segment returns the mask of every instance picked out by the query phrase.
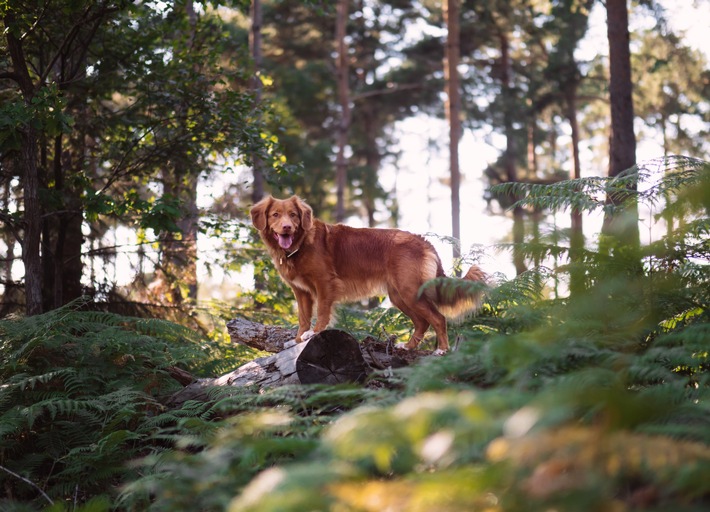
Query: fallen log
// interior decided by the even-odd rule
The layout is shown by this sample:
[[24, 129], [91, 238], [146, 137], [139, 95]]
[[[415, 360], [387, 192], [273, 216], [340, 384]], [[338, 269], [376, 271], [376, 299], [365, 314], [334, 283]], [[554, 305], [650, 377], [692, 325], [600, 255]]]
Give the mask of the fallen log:
[[207, 400], [207, 391], [213, 386], [254, 386], [261, 389], [292, 384], [313, 384], [317, 383], [332, 384], [351, 382], [363, 382], [372, 369], [364, 358], [357, 340], [347, 333], [339, 330], [327, 330], [316, 334], [309, 341], [293, 345], [276, 354], [256, 359], [243, 365], [231, 372], [216, 378], [205, 378], [195, 381], [176, 393], [167, 401], [167, 405], [175, 407], [189, 400]]
[[[266, 325], [241, 318], [236, 318], [227, 323], [227, 329], [232, 342], [248, 346], [255, 349], [274, 353], [284, 350], [284, 345], [294, 340], [297, 330], [278, 326]], [[361, 352], [365, 360], [372, 369], [379, 370], [384, 370], [388, 368], [398, 368], [410, 364], [419, 358], [431, 354], [427, 351], [415, 350], [406, 350], [395, 346], [396, 337], [391, 336], [385, 341], [377, 340], [368, 336], [360, 344]]]
[[275, 353], [281, 352], [284, 348], [284, 345], [294, 340], [297, 333], [297, 329], [291, 329], [278, 326], [269, 326], [242, 318], [235, 318], [227, 323], [227, 329], [233, 343], [243, 344], [258, 350]]
[[247, 387], [252, 386], [262, 389], [292, 384], [335, 384], [349, 382], [363, 382], [368, 375], [376, 371], [385, 372], [411, 364], [421, 357], [429, 355], [429, 351], [407, 350], [396, 347], [394, 336], [383, 342], [367, 336], [361, 343], [344, 331], [332, 329], [319, 332], [306, 342], [293, 344], [297, 330], [276, 326], [269, 326], [237, 317], [227, 324], [231, 341], [274, 354], [253, 360], [220, 377], [195, 379], [188, 374], [170, 374], [185, 387], [167, 399], [167, 406], [176, 407], [189, 400], [205, 401], [210, 388], [218, 386]]

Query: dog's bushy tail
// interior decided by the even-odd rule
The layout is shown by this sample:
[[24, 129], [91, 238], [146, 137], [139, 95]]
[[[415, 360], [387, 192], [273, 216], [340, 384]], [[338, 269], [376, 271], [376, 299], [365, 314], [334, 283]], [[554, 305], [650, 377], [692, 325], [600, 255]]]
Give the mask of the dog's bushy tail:
[[462, 278], [441, 276], [430, 280], [423, 284], [419, 291], [419, 297], [424, 296], [434, 303], [442, 314], [450, 319], [459, 320], [476, 312], [480, 307], [483, 296], [487, 287], [487, 281], [486, 274], [477, 266], [472, 266]]

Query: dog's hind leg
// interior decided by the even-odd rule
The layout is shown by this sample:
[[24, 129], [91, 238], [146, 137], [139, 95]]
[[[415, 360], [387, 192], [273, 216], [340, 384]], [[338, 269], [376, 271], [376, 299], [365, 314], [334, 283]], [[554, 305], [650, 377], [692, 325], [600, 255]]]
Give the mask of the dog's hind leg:
[[432, 326], [436, 334], [438, 349], [433, 353], [436, 355], [444, 355], [449, 349], [446, 318], [432, 304], [425, 300], [417, 301], [412, 309], [414, 310], [416, 315]]
[[410, 338], [410, 339], [404, 348], [409, 349], [416, 349], [419, 344], [423, 339], [427, 330], [430, 326], [430, 323], [423, 317], [416, 312], [403, 298], [396, 289], [390, 288], [388, 292], [391, 302], [407, 316], [411, 319], [414, 325], [414, 331]]
[[438, 347], [434, 355], [442, 355], [449, 350], [447, 327], [447, 322], [445, 316], [438, 310], [434, 304], [424, 297], [417, 299], [416, 291], [409, 295], [410, 300], [404, 300], [403, 306], [406, 313], [415, 322], [415, 333], [408, 344], [408, 348], [415, 348], [420, 340], [415, 339], [416, 334], [422, 337], [426, 329], [420, 334], [417, 332], [416, 325], [422, 325], [431, 326], [434, 330], [436, 334]]

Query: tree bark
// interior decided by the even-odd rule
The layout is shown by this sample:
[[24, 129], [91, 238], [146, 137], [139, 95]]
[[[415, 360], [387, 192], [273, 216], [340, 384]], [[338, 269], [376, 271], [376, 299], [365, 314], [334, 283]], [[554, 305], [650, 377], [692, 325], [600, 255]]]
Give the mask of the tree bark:
[[628, 22], [627, 0], [607, 0], [607, 31], [609, 46], [611, 120], [612, 129], [609, 176], [616, 176], [623, 171], [632, 167], [636, 164], [635, 156], [636, 144], [634, 130], [634, 112], [632, 95], [633, 87], [631, 77], [631, 70]]
[[[253, 386], [263, 389], [286, 385], [309, 384], [335, 384], [351, 382], [360, 383], [373, 371], [370, 365], [365, 361], [358, 342], [347, 333], [337, 330], [327, 330], [318, 333], [306, 342], [295, 344], [273, 355], [256, 359], [221, 377], [199, 379], [172, 396], [166, 403], [170, 406], [177, 406], [188, 400], [206, 400], [209, 387], [224, 386], [240, 387]], [[245, 324], [249, 330], [246, 334], [247, 339], [263, 339], [269, 337], [268, 328], [263, 329]]]
[[346, 42], [348, 15], [348, 0], [338, 0], [336, 8], [336, 28], [335, 33], [337, 50], [336, 73], [338, 100], [340, 107], [340, 118], [337, 128], [336, 178], [336, 189], [337, 200], [335, 217], [337, 222], [342, 222], [345, 218], [345, 191], [347, 180], [347, 164], [345, 154], [351, 117], [350, 106], [348, 47]]
[[284, 344], [295, 339], [298, 330], [294, 328], [285, 328], [277, 326], [268, 326], [255, 322], [241, 318], [235, 318], [227, 323], [227, 329], [233, 343], [242, 344], [263, 351], [274, 353], [281, 352], [284, 348]]
[[39, 198], [39, 189], [40, 185], [39, 172], [36, 158], [37, 142], [35, 129], [29, 124], [22, 138], [22, 154], [24, 182], [23, 190], [24, 194], [24, 237], [22, 245], [22, 255], [25, 273], [25, 287], [26, 315], [31, 316], [43, 313], [42, 286], [42, 266], [40, 252], [40, 248], [42, 225], [42, 210]]
[[55, 137], [52, 160], [54, 177], [54, 185], [59, 201], [58, 205], [45, 213], [43, 246], [44, 290], [44, 303], [47, 309], [55, 309], [82, 296], [81, 280], [83, 273], [82, 255], [83, 235], [82, 231], [83, 211], [81, 196], [83, 190], [73, 177], [81, 174], [82, 157], [85, 153], [83, 136], [65, 142], [61, 134]]
[[[37, 160], [37, 133], [31, 122], [21, 135], [20, 168], [23, 186], [24, 228], [24, 237], [21, 242], [25, 277], [25, 307], [27, 316], [43, 313], [42, 293], [42, 268], [40, 250], [42, 223], [42, 210], [39, 198], [40, 172]], [[15, 34], [13, 29], [6, 32], [7, 47], [16, 79], [22, 93], [23, 100], [29, 107], [36, 91], [30, 75], [21, 40]], [[5, 16], [5, 26], [10, 27], [15, 24], [14, 15], [11, 9]]]
[[[254, 95], [254, 104], [256, 109], [260, 108], [262, 93], [262, 84], [260, 74], [262, 66], [262, 7], [261, 0], [252, 0], [250, 9], [251, 13], [251, 28], [249, 34], [249, 45], [254, 67], [254, 72], [251, 78], [250, 85]], [[264, 194], [264, 184], [263, 161], [255, 151], [252, 156], [253, 174], [252, 200], [254, 204], [263, 198]], [[263, 287], [263, 283], [257, 280], [257, 285]]]
[[[443, 14], [447, 29], [447, 38], [445, 50], [444, 73], [447, 94], [446, 109], [447, 118], [449, 123], [449, 150], [452, 228], [452, 236], [455, 240], [452, 248], [455, 264], [461, 256], [460, 237], [460, 174], [458, 149], [461, 135], [461, 121], [460, 116], [461, 104], [459, 88], [459, 75], [458, 70], [460, 47], [459, 8], [459, 0], [444, 0], [443, 5]], [[460, 272], [457, 264], [454, 273], [459, 276]]]
[[[512, 83], [509, 38], [504, 28], [500, 28], [501, 60], [501, 74], [505, 136], [506, 140], [506, 147], [503, 159], [507, 182], [512, 183], [519, 181], [516, 162], [517, 148], [512, 115], [514, 98], [514, 93], [511, 83]], [[527, 270], [522, 246], [525, 236], [524, 211], [522, 207], [516, 205], [513, 209], [513, 258], [517, 276], [521, 274]]]
[[[585, 291], [585, 275], [582, 266], [582, 255], [584, 248], [583, 215], [580, 210], [573, 208], [571, 212], [570, 255], [570, 260], [572, 264], [570, 271], [570, 292], [573, 296]], [[577, 115], [577, 82], [566, 84], [565, 99], [568, 120], [570, 124], [572, 140], [573, 169], [570, 178], [577, 180], [581, 178], [581, 165], [579, 151], [579, 143], [580, 139]]]
[[[607, 14], [607, 33], [609, 46], [611, 123], [609, 177], [615, 177], [624, 171], [633, 167], [636, 163], [635, 155], [636, 147], [634, 128], [633, 87], [631, 76], [627, 0], [608, 0], [606, 4]], [[634, 199], [636, 183], [628, 187], [628, 193], [609, 193], [606, 203], [617, 206], [627, 204], [622, 211], [606, 211], [602, 232], [630, 248], [639, 247], [638, 208]]]
[[[284, 351], [284, 345], [294, 340], [297, 332], [296, 328], [286, 328], [278, 326], [266, 325], [242, 318], [236, 318], [227, 323], [228, 332], [233, 343], [245, 345], [258, 350], [274, 353]], [[363, 356], [371, 367], [378, 369], [396, 368], [410, 364], [422, 356], [429, 355], [429, 352], [420, 350], [407, 350], [395, 347], [396, 337], [391, 337], [385, 341], [380, 341], [370, 337], [366, 337], [361, 344]]]
[[274, 352], [274, 354], [256, 359], [220, 377], [196, 379], [186, 372], [174, 367], [166, 369], [172, 377], [185, 387], [166, 400], [166, 406], [178, 407], [187, 400], [208, 400], [208, 390], [213, 387], [222, 386], [242, 387], [253, 386], [262, 389], [286, 385], [311, 384], [315, 383], [334, 384], [349, 382], [361, 383], [374, 371], [383, 371], [385, 376], [391, 370], [412, 364], [422, 357], [430, 355], [430, 351], [408, 350], [396, 347], [394, 335], [384, 342], [367, 337], [360, 343], [346, 332], [333, 329], [320, 332], [307, 341], [284, 348], [284, 343], [294, 341], [296, 329], [265, 325], [242, 318], [237, 318], [226, 324], [232, 342], [246, 345], [259, 350]]
[[[250, 81], [250, 87], [254, 96], [254, 109], [255, 115], [260, 117], [263, 86], [261, 78], [261, 72], [263, 65], [262, 42], [262, 24], [263, 20], [261, 0], [251, 0], [250, 12], [251, 16], [251, 27], [249, 33], [249, 45], [254, 69]], [[253, 151], [251, 156], [253, 181], [251, 197], [252, 204], [259, 202], [265, 195], [264, 163], [258, 151]], [[262, 292], [266, 289], [266, 281], [262, 273], [255, 267], [253, 273], [255, 291]], [[261, 301], [255, 301], [255, 308], [260, 311], [264, 306]]]

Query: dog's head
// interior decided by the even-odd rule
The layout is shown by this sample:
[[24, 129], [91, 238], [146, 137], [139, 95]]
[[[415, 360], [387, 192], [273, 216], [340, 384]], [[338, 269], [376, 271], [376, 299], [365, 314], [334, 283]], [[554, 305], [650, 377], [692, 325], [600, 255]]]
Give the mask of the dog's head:
[[253, 224], [260, 232], [265, 241], [274, 240], [283, 250], [289, 250], [300, 237], [312, 227], [313, 217], [312, 208], [296, 195], [282, 201], [270, 196], [256, 203], [251, 210], [251, 216]]

